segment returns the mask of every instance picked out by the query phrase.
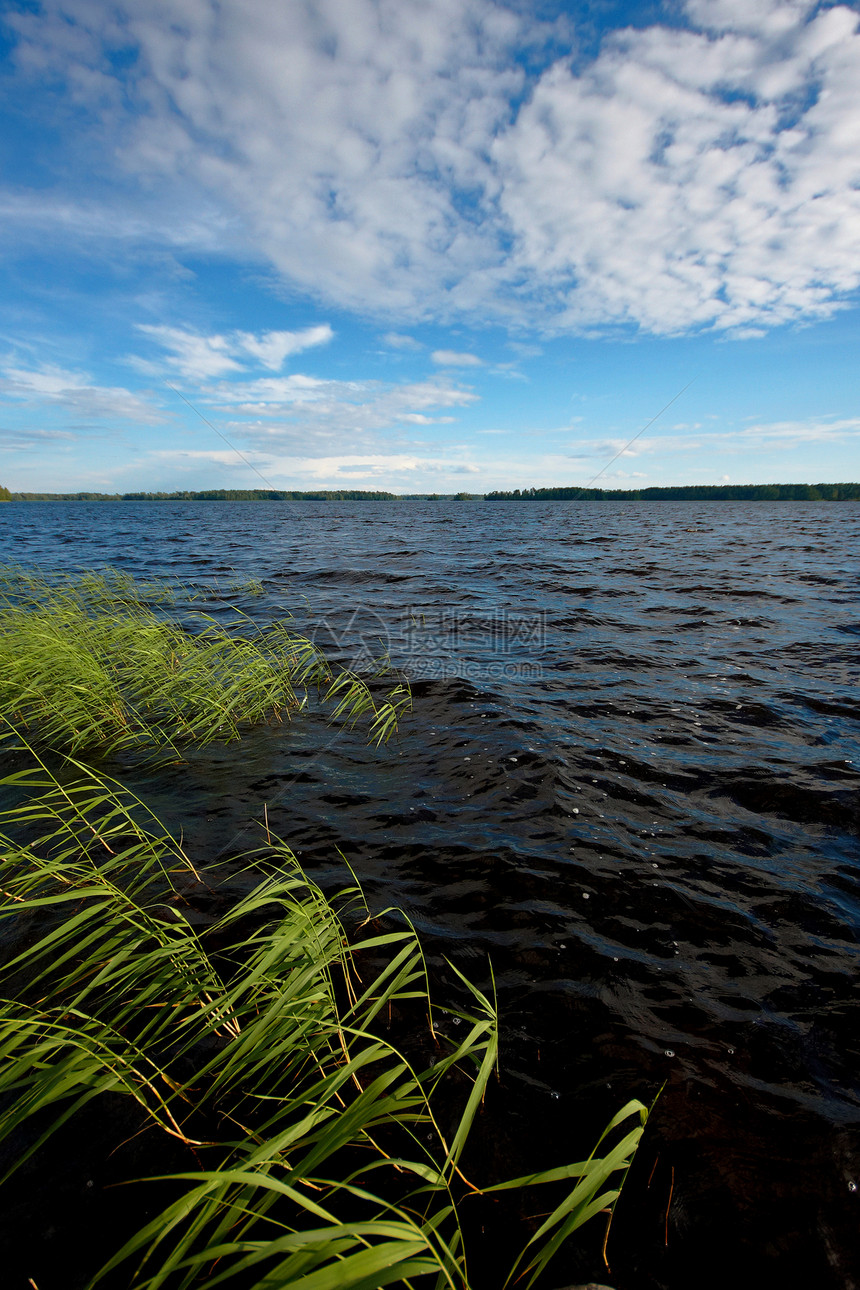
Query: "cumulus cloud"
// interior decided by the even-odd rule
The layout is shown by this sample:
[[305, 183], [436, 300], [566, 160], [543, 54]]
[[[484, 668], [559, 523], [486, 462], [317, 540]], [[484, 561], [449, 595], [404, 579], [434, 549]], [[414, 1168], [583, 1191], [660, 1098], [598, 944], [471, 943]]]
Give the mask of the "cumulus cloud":
[[329, 324], [324, 324], [297, 331], [272, 331], [257, 335], [241, 332], [234, 333], [236, 341], [243, 351], [258, 360], [262, 366], [274, 371], [279, 370], [287, 357], [329, 342], [335, 334]]
[[[860, 285], [860, 38], [856, 11], [844, 4], [819, 7], [810, 0], [687, 0], [660, 23], [608, 33], [591, 61], [548, 53], [537, 19], [486, 0], [308, 0], [278, 5], [258, 0], [126, 0], [104, 7], [85, 0], [45, 0], [42, 11], [11, 14], [21, 77], [62, 86], [81, 120], [88, 111], [103, 167], [118, 156], [123, 169], [111, 178], [187, 207], [216, 212], [199, 236], [267, 261], [293, 285], [344, 307], [400, 319], [469, 317], [587, 333], [617, 324], [663, 334], [713, 328], [749, 335], [774, 324], [826, 316]], [[176, 338], [175, 361], [208, 377], [226, 374], [241, 356], [212, 337], [202, 346]], [[289, 352], [289, 342], [272, 339], [244, 352], [274, 370]]]
[[329, 381], [299, 373], [295, 373], [285, 377], [269, 377], [229, 384], [223, 383], [211, 388], [207, 397], [222, 404], [237, 403], [243, 410], [262, 413], [273, 410], [279, 413], [284, 405], [309, 403], [318, 401], [327, 395], [331, 397], [334, 391], [342, 392], [351, 388], [349, 383]]
[[423, 345], [410, 335], [394, 332], [388, 332], [382, 337], [385, 344], [392, 348], [415, 351], [423, 349]]
[[287, 357], [332, 340], [334, 333], [328, 323], [296, 331], [271, 331], [255, 334], [238, 331], [227, 334], [202, 335], [185, 328], [162, 325], [140, 324], [138, 330], [149, 337], [168, 352], [167, 363], [187, 378], [204, 381], [244, 370], [250, 357], [254, 366], [261, 366], [274, 371], [279, 370]]
[[748, 5], [757, 21], [739, 21], [740, 3], [689, 5], [691, 19], [708, 12], [710, 32], [655, 27], [619, 33], [606, 41], [598, 59], [579, 74], [560, 61], [543, 75], [513, 127], [497, 140], [494, 151], [504, 181], [499, 203], [517, 232], [519, 264], [548, 285], [554, 278], [558, 324], [581, 329], [617, 320], [666, 334], [702, 327], [736, 328], [823, 315], [860, 282], [860, 121], [856, 108], [856, 85], [860, 79], [860, 45], [856, 14], [841, 5], [806, 21], [811, 4]]
[[326, 380], [295, 374], [289, 376], [217, 382], [206, 389], [202, 397], [223, 421], [227, 432], [253, 445], [270, 449], [275, 445], [289, 445], [309, 453], [329, 453], [334, 442], [341, 451], [348, 447], [364, 450], [387, 441], [392, 433], [408, 440], [414, 439], [415, 429], [453, 422], [450, 410], [471, 405], [479, 398], [473, 391], [444, 379], [387, 385], [380, 382]]
[[162, 325], [140, 324], [138, 329], [170, 353], [167, 362], [181, 374], [192, 379], [201, 380], [221, 376], [229, 372], [239, 372], [242, 366], [230, 353], [230, 346], [226, 337], [221, 335], [202, 336], [184, 329]]
[[789, 32], [806, 18], [815, 5], [809, 0], [755, 0], [755, 4], [747, 0], [687, 0], [686, 10], [696, 24], [707, 30], [718, 32], [729, 30], [747, 32], [774, 38]]
[[449, 350], [436, 350], [431, 355], [433, 363], [440, 365], [458, 367], [470, 367], [482, 365], [482, 360], [475, 355], [467, 352], [460, 352]]
[[122, 387], [112, 387], [95, 384], [87, 373], [67, 371], [53, 366], [29, 369], [8, 365], [0, 374], [0, 394], [7, 399], [35, 407], [57, 407], [81, 421], [110, 419], [152, 425], [164, 420], [162, 413], [143, 396]]
[[[383, 441], [391, 432], [413, 443], [417, 429], [453, 423], [451, 411], [474, 404], [480, 396], [447, 373], [419, 381], [394, 383], [362, 379], [334, 379], [298, 372], [275, 374], [286, 357], [327, 342], [334, 334], [328, 323], [296, 332], [268, 332], [257, 335], [241, 332], [203, 335], [186, 328], [146, 324], [138, 329], [167, 353], [164, 362], [197, 385], [193, 398], [198, 408], [204, 407], [225, 433], [253, 446], [300, 445], [307, 452], [330, 452], [332, 442], [364, 449]], [[161, 370], [156, 363], [131, 359], [147, 371]], [[472, 355], [454, 355], [461, 365], [469, 365]], [[272, 374], [252, 375], [251, 369], [268, 368]]]
[[[394, 452], [354, 453], [337, 453], [315, 456], [296, 454], [287, 457], [258, 452], [253, 454], [254, 463], [265, 470], [269, 476], [319, 486], [339, 487], [349, 482], [372, 481], [386, 488], [393, 482], [397, 486], [419, 489], [425, 477], [439, 488], [440, 478], [469, 476], [481, 473], [481, 467], [471, 462], [445, 457], [430, 457]], [[205, 451], [178, 449], [162, 449], [149, 453], [149, 460], [179, 466], [206, 461], [232, 470], [246, 468], [246, 463], [239, 462], [233, 453], [217, 450]]]

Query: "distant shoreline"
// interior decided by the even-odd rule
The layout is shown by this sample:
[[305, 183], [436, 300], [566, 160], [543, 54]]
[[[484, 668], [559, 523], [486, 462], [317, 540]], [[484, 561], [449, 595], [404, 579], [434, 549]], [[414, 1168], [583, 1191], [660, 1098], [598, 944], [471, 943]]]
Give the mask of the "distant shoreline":
[[813, 484], [721, 485], [698, 485], [655, 487], [626, 490], [607, 490], [572, 486], [489, 492], [485, 494], [466, 493], [448, 494], [425, 493], [399, 494], [383, 491], [341, 490], [214, 490], [115, 494], [78, 492], [72, 493], [11, 492], [5, 500], [23, 502], [77, 501], [102, 502], [145, 501], [214, 501], [218, 502], [315, 501], [548, 501], [563, 500], [567, 501], [738, 500], [775, 500], [828, 501], [860, 500], [860, 483], [819, 483]]

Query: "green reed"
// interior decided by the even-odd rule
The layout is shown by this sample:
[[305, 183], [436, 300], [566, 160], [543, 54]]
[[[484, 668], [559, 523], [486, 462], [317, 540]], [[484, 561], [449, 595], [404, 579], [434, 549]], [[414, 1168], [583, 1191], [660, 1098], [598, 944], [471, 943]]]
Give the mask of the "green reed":
[[[132, 1290], [233, 1285], [242, 1290], [289, 1286], [309, 1290], [366, 1290], [432, 1275], [437, 1290], [471, 1284], [458, 1204], [479, 1189], [461, 1173], [462, 1153], [497, 1065], [498, 1031], [495, 1003], [460, 976], [471, 1005], [443, 1012], [462, 1021], [462, 1039], [437, 1034], [437, 1061], [422, 1069], [385, 1037], [383, 1022], [392, 1006], [420, 1025], [433, 1017], [422, 948], [412, 930], [385, 931], [377, 916], [348, 935], [334, 904], [303, 874], [288, 847], [270, 836], [261, 852], [243, 859], [256, 884], [203, 930], [194, 925], [195, 900], [212, 892], [183, 849], [130, 792], [72, 761], [61, 785], [41, 764], [1, 781], [24, 802], [3, 816], [0, 997], [0, 1154], [11, 1155], [0, 1189], [14, 1187], [15, 1172], [90, 1103], [115, 1108], [117, 1097], [136, 1112], [141, 1129], [187, 1148], [190, 1167], [150, 1183], [162, 1193], [161, 1210], [93, 1272], [90, 1287], [117, 1276]], [[595, 1214], [612, 1210], [647, 1117], [642, 1103], [631, 1101], [617, 1114], [590, 1159], [490, 1187], [487, 1191], [555, 1184], [564, 1194], [525, 1246], [510, 1275], [530, 1286], [569, 1235]], [[355, 887], [340, 895], [337, 909], [361, 898]], [[462, 1104], [448, 1128], [452, 1095]], [[92, 1232], [92, 1246], [110, 1239], [104, 1232]]]
[[[396, 678], [380, 688], [379, 677], [368, 679], [346, 669], [334, 669], [311, 641], [295, 633], [287, 619], [261, 627], [235, 609], [226, 625], [206, 613], [203, 592], [168, 580], [138, 581], [116, 570], [63, 575], [0, 566], [0, 713], [10, 726], [57, 751], [111, 753], [131, 748], [178, 749], [179, 745], [234, 741], [246, 724], [287, 721], [305, 705], [311, 692], [317, 693], [332, 719], [351, 725], [366, 719], [371, 741], [381, 743], [392, 734], [411, 701], [408, 685]], [[260, 586], [230, 584], [227, 594], [259, 594]]]

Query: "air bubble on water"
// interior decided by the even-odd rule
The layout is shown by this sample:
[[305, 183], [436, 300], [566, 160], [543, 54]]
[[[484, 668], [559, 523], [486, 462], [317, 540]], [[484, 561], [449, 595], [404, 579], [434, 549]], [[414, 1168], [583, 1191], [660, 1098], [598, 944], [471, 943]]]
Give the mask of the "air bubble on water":
[[664, 1052], [664, 1056], [671, 1058], [675, 1056], [674, 1050], [669, 1049]]
[[458, 1017], [454, 1017], [453, 1019], [452, 1017], [452, 1024], [455, 1025], [460, 1025], [462, 1020]]
[[848, 1190], [853, 1193], [857, 1192], [858, 1186], [856, 1182], [852, 1180], [849, 1180], [848, 1185]]
[[560, 1099], [560, 1095], [557, 1091], [552, 1091], [550, 1095], [553, 1100], [558, 1100]]

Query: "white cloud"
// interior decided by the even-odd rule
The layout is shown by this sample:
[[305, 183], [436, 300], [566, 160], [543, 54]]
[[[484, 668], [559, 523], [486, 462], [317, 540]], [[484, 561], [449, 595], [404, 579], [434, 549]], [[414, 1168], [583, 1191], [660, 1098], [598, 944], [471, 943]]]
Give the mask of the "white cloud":
[[[756, 448], [765, 452], [799, 449], [813, 445], [838, 445], [860, 438], [860, 418], [812, 417], [804, 420], [760, 422], [745, 427], [703, 431], [700, 425], [672, 427], [675, 432], [639, 438], [630, 448], [625, 447], [627, 441], [619, 438], [578, 439], [568, 455], [569, 459], [597, 462], [612, 458], [624, 447], [621, 457], [664, 457], [695, 453], [713, 461], [720, 452], [740, 452], [747, 456]], [[696, 433], [677, 433], [684, 430]]]
[[842, 443], [860, 436], [860, 418], [813, 418], [805, 420], [759, 423], [746, 427], [742, 433], [744, 439], [761, 441], [770, 448], [791, 448], [806, 444], [827, 443]]
[[[472, 274], [500, 259], [494, 241], [461, 217], [461, 207], [478, 201], [494, 184], [485, 148], [525, 77], [510, 55], [521, 22], [507, 10], [484, 0], [301, 0], [281, 5], [230, 0], [216, 10], [203, 0], [141, 0], [122, 8], [128, 31], [141, 48], [141, 71], [134, 86], [142, 113], [126, 123], [121, 145], [124, 166], [150, 183], [178, 176], [224, 206], [245, 231], [249, 243], [293, 283], [352, 308], [400, 311], [426, 299], [432, 312], [439, 301], [440, 272], [468, 297]], [[55, 63], [67, 70], [71, 59], [84, 77], [103, 64], [99, 54], [111, 20], [83, 0], [68, 0], [63, 9], [74, 13], [90, 39], [71, 40], [67, 22], [16, 20], [42, 49], [51, 42]]]
[[61, 408], [68, 414], [83, 421], [110, 419], [153, 425], [164, 421], [162, 413], [144, 397], [125, 388], [96, 385], [87, 373], [67, 371], [53, 366], [31, 369], [10, 366], [5, 368], [0, 376], [0, 393], [9, 399], [34, 406], [53, 406]]
[[391, 453], [385, 454], [361, 455], [357, 454], [301, 459], [290, 459], [290, 468], [300, 475], [320, 479], [336, 477], [354, 479], [382, 479], [405, 472], [409, 474], [446, 474], [450, 473], [465, 474], [479, 473], [480, 467], [473, 464], [443, 459]]
[[[180, 184], [159, 186], [157, 192], [135, 189], [130, 193], [118, 185], [109, 193], [102, 193], [98, 201], [89, 190], [81, 193], [60, 190], [0, 191], [0, 219], [6, 235], [4, 252], [18, 245], [39, 249], [66, 239], [76, 246], [87, 246], [102, 262], [114, 253], [122, 264], [131, 254], [163, 266], [173, 251], [241, 255], [247, 254], [247, 239], [237, 233], [234, 224], [217, 205], [198, 190], [192, 193]], [[188, 276], [189, 271], [174, 261], [173, 270], [180, 276]]]
[[657, 27], [620, 33], [606, 42], [597, 61], [578, 75], [563, 61], [546, 71], [512, 129], [499, 137], [493, 150], [503, 179], [499, 202], [518, 235], [517, 263], [553, 293], [559, 325], [581, 329], [614, 321], [631, 322], [654, 332], [678, 332], [702, 326], [737, 328], [823, 315], [860, 282], [860, 120], [856, 105], [860, 52], [856, 15], [844, 7], [830, 9], [803, 26], [804, 6], [779, 3], [745, 7], [761, 19], [738, 30], [724, 29], [741, 4], [709, 1], [701, 7], [720, 21], [720, 36]]
[[244, 409], [259, 412], [269, 410], [280, 411], [284, 405], [301, 404], [318, 401], [334, 390], [349, 389], [348, 383], [329, 381], [297, 373], [284, 377], [261, 378], [256, 380], [220, 384], [210, 389], [210, 397], [223, 404], [237, 403]]
[[77, 436], [67, 431], [38, 429], [28, 427], [16, 428], [0, 427], [0, 450], [7, 452], [25, 452], [31, 454], [42, 451], [50, 444], [61, 448], [76, 441]]
[[327, 323], [297, 331], [272, 331], [256, 334], [238, 331], [226, 334], [201, 335], [188, 329], [161, 325], [139, 324], [137, 329], [168, 351], [167, 363], [189, 379], [203, 381], [243, 370], [248, 364], [239, 360], [244, 356], [254, 360], [254, 364], [277, 372], [288, 356], [328, 342], [335, 334]]
[[[292, 284], [338, 305], [401, 319], [466, 317], [586, 332], [619, 323], [663, 334], [713, 327], [749, 336], [773, 324], [825, 316], [860, 285], [860, 42], [855, 11], [842, 3], [818, 10], [810, 0], [685, 0], [686, 26], [654, 25], [610, 33], [590, 64], [563, 58], [533, 73], [516, 54], [540, 48], [540, 24], [488, 0], [306, 0], [276, 5], [260, 0], [123, 0], [109, 7], [82, 0], [46, 0], [41, 12], [8, 16], [20, 36], [19, 67], [43, 86], [59, 76], [79, 116], [90, 111], [93, 130], [82, 175], [119, 157], [123, 170], [109, 174], [142, 194], [139, 231], [127, 217], [117, 235], [215, 245], [270, 263]], [[273, 371], [291, 351], [284, 332], [240, 346], [239, 336], [201, 338], [163, 328], [176, 368], [203, 379], [226, 374], [249, 355]], [[194, 227], [154, 218], [153, 191], [170, 210], [206, 211]], [[75, 237], [82, 203], [69, 193], [66, 224], [57, 208], [57, 227]], [[120, 75], [106, 54], [132, 47], [139, 54]]]
[[423, 345], [410, 335], [393, 332], [388, 332], [383, 337], [383, 342], [391, 348], [415, 351], [423, 349]]
[[257, 335], [241, 332], [235, 333], [235, 339], [244, 351], [257, 359], [267, 369], [275, 371], [280, 369], [286, 357], [329, 342], [335, 334], [329, 324], [323, 324], [298, 331], [272, 331]]
[[438, 365], [461, 367], [482, 366], [482, 360], [475, 355], [467, 352], [460, 352], [449, 350], [436, 350], [431, 354], [432, 361]]
[[214, 411], [227, 433], [270, 451], [285, 444], [297, 451], [326, 453], [335, 442], [340, 451], [351, 449], [364, 451], [390, 441], [392, 434], [407, 439], [416, 426], [427, 427], [436, 424], [449, 424], [454, 420], [448, 410], [472, 405], [479, 397], [469, 390], [442, 378], [420, 382], [386, 385], [379, 382], [322, 380], [295, 373], [291, 376], [224, 382], [210, 386], [203, 397]]
[[162, 325], [139, 324], [138, 329], [169, 352], [168, 364], [183, 375], [195, 380], [205, 380], [241, 370], [241, 364], [229, 353], [232, 347], [226, 337], [221, 335], [202, 336], [184, 329]]
[[[306, 484], [337, 487], [356, 481], [372, 481], [387, 489], [388, 481], [417, 490], [421, 489], [421, 477], [458, 476], [480, 474], [482, 468], [475, 463], [444, 457], [426, 457], [403, 453], [342, 453], [314, 456], [297, 454], [289, 457], [258, 452], [248, 455], [250, 459], [270, 477], [284, 487]], [[177, 449], [163, 449], [149, 453], [149, 460], [172, 464], [208, 462], [232, 469], [247, 471], [247, 465], [230, 452], [221, 450], [202, 451]]]
[[814, 0], [686, 0], [685, 8], [695, 23], [707, 30], [716, 32], [739, 31], [774, 37], [788, 33], [806, 18], [815, 5]]

